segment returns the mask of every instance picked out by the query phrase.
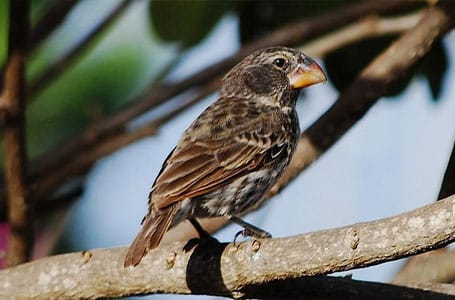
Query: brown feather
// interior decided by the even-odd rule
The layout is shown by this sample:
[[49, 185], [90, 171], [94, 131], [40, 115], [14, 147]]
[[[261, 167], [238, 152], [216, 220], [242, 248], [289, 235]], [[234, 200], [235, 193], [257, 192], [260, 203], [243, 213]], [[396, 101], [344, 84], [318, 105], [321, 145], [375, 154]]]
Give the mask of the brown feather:
[[[180, 151], [176, 150], [170, 158], [166, 165], [165, 169], [156, 181], [154, 190], [152, 194], [152, 201], [157, 208], [163, 208], [178, 201], [198, 196], [214, 190], [219, 186], [231, 182], [242, 175], [247, 170], [252, 170], [257, 165], [266, 149], [258, 146], [240, 142], [241, 143], [231, 144], [225, 143], [224, 147], [217, 149], [210, 149], [207, 147], [203, 153], [195, 151], [193, 157], [189, 156], [191, 144], [185, 146], [182, 150], [187, 161], [182, 163], [180, 157]], [[193, 167], [193, 170], [187, 169], [180, 170], [187, 175], [183, 176], [178, 172], [181, 166]], [[202, 154], [206, 160], [198, 159]], [[200, 164], [193, 163], [196, 161], [200, 162]], [[200, 141], [197, 147], [200, 148]]]
[[141, 230], [131, 245], [125, 258], [124, 265], [126, 267], [131, 265], [134, 266], [138, 265], [147, 252], [152, 249], [156, 248], [159, 244], [164, 234], [168, 229], [175, 214], [180, 206], [178, 202], [163, 209], [156, 209], [153, 205], [151, 208], [143, 223]]

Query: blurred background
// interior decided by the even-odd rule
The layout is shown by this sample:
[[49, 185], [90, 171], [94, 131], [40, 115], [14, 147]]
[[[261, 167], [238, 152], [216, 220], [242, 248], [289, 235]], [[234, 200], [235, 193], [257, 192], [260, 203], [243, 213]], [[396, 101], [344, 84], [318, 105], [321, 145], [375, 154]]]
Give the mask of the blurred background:
[[[110, 117], [128, 109], [154, 93], [156, 87], [172, 87], [207, 67], [232, 55], [254, 39], [266, 37], [276, 30], [293, 22], [315, 18], [350, 5], [356, 5], [359, 1], [160, 1], [75, 1], [33, 0], [31, 28], [41, 23], [56, 6], [66, 13], [57, 27], [32, 47], [27, 61], [28, 102], [26, 114], [27, 146], [32, 178], [49, 185], [41, 194], [42, 205], [37, 206], [37, 237], [34, 256], [130, 244], [139, 229], [141, 220], [147, 210], [147, 195], [162, 163], [185, 129], [217, 96], [216, 90], [201, 83], [180, 90], [175, 96], [162, 91], [163, 103], [135, 107], [138, 111], [107, 135], [98, 136], [98, 126]], [[455, 137], [455, 36], [453, 32], [445, 37], [413, 72], [383, 98], [333, 146], [282, 191], [258, 210], [248, 215], [246, 220], [279, 237], [336, 227], [393, 216], [437, 200]], [[328, 74], [329, 83], [306, 89], [297, 104], [302, 131], [318, 119], [334, 102], [339, 94], [371, 60], [400, 35], [398, 31], [348, 43], [316, 57]], [[403, 260], [348, 272], [355, 279], [389, 282], [400, 268]], [[0, 67], [7, 59], [8, 1], [0, 1]], [[386, 19], [411, 14], [428, 4], [410, 2], [385, 14]], [[231, 241], [240, 227], [231, 224], [214, 234], [221, 241]], [[5, 250], [8, 231], [4, 202], [0, 230], [0, 247]], [[327, 30], [308, 35], [312, 39], [328, 34]], [[83, 48], [72, 57], [66, 56], [78, 47]], [[294, 43], [305, 51], [305, 40]], [[74, 148], [82, 135], [85, 142]], [[49, 172], [54, 172], [55, 178], [48, 179]], [[48, 71], [57, 62], [54, 73]], [[330, 30], [342, 29], [341, 25]]]

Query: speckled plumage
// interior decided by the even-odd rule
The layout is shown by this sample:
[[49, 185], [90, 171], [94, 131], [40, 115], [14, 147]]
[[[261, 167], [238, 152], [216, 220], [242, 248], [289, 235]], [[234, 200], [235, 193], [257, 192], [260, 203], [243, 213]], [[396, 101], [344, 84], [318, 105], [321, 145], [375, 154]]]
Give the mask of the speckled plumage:
[[[257, 202], [276, 182], [290, 161], [295, 150], [299, 133], [299, 128], [295, 105], [300, 88], [325, 80], [322, 71], [313, 60], [297, 50], [283, 47], [273, 47], [254, 52], [233, 68], [224, 78], [219, 98], [202, 113], [183, 134], [177, 145], [169, 155], [156, 179], [149, 197], [149, 211], [143, 221], [142, 229], [131, 246], [125, 260], [125, 266], [138, 264], [144, 255], [150, 250], [158, 246], [164, 234], [169, 228], [188, 218], [222, 216], [234, 216], [246, 210]], [[294, 82], [298, 76], [305, 77], [304, 81]]]

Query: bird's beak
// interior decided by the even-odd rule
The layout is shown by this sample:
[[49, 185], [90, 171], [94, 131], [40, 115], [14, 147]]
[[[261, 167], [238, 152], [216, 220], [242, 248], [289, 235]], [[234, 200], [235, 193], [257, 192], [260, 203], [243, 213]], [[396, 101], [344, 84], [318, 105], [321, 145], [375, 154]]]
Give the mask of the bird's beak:
[[303, 88], [311, 85], [327, 81], [326, 76], [321, 67], [313, 60], [307, 57], [304, 63], [302, 63], [294, 70], [288, 75], [289, 81], [292, 88], [297, 89]]

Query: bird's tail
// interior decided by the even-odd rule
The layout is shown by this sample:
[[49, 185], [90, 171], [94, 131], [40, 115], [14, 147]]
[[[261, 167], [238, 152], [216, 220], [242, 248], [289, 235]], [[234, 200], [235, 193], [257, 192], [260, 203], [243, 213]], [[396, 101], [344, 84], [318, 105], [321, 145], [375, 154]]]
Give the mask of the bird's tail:
[[123, 265], [126, 267], [131, 265], [136, 266], [149, 251], [157, 247], [168, 229], [174, 216], [178, 209], [179, 205], [176, 202], [162, 209], [157, 209], [152, 206], [143, 223], [142, 228], [133, 242], [130, 246]]

